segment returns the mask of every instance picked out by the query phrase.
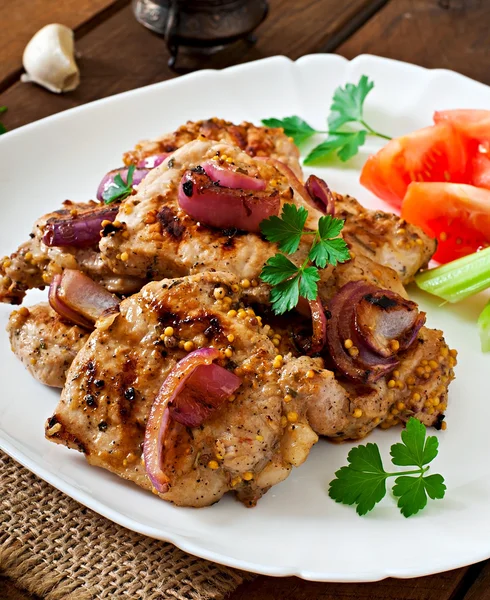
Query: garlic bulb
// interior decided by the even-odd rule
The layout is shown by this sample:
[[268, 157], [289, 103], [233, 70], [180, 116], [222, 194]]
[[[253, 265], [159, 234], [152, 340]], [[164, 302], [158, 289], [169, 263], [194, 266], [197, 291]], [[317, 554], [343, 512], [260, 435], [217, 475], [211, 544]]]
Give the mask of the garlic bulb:
[[74, 33], [70, 28], [59, 24], [49, 24], [42, 28], [34, 35], [25, 48], [23, 56], [23, 63], [26, 73], [22, 75], [21, 82], [34, 82], [57, 94], [73, 90], [79, 85], [80, 79], [79, 70], [74, 58]]

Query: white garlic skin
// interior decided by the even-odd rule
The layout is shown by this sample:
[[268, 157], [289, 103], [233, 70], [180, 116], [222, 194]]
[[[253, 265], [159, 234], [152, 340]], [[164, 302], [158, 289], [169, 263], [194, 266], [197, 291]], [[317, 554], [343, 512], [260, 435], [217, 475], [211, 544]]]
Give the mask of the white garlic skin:
[[23, 63], [26, 73], [22, 75], [21, 82], [34, 82], [56, 93], [60, 93], [74, 90], [79, 85], [80, 79], [79, 69], [75, 61], [74, 34], [70, 28], [60, 24], [49, 24], [42, 28], [34, 35], [25, 48], [23, 56]]

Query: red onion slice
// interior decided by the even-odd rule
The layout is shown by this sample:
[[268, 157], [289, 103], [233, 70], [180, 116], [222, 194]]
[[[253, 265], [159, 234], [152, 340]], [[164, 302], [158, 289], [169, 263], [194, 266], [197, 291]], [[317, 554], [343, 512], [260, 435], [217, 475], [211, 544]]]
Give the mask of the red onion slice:
[[262, 191], [266, 189], [267, 185], [266, 181], [256, 178], [244, 173], [241, 173], [230, 166], [224, 166], [217, 163], [219, 162], [213, 159], [202, 164], [202, 168], [211, 180], [223, 187], [235, 189], [251, 190]]
[[313, 331], [310, 353], [313, 354], [320, 352], [323, 348], [326, 341], [327, 321], [324, 309], [320, 299], [308, 301], [311, 310]]
[[196, 427], [200, 425], [227, 399], [233, 394], [242, 382], [237, 376], [220, 366], [213, 364], [197, 366], [188, 379], [185, 386], [181, 391], [174, 403], [169, 406], [171, 417], [176, 421], [188, 427]]
[[54, 276], [50, 285], [48, 297], [50, 306], [62, 317], [68, 321], [88, 329], [93, 329], [93, 323], [92, 323], [67, 305], [61, 299], [58, 294], [61, 281], [61, 273]]
[[356, 307], [356, 317], [355, 327], [369, 348], [378, 354], [385, 357], [391, 356], [411, 345], [425, 321], [425, 313], [420, 313], [416, 304], [403, 298], [397, 294], [387, 290], [377, 290], [362, 296]]
[[[120, 167], [109, 172], [103, 177], [98, 187], [96, 196], [99, 201], [104, 201], [104, 194], [112, 188], [115, 187], [114, 178], [118, 173], [126, 184], [128, 173], [128, 167]], [[151, 169], [146, 168], [136, 168], [133, 173], [132, 189], [134, 189], [146, 176]]]
[[[171, 418], [189, 426], [198, 426], [230, 396], [241, 384], [241, 379], [216, 364], [217, 369], [203, 371], [202, 367], [209, 366], [220, 356], [220, 350], [213, 348], [202, 348], [190, 353], [176, 364], [164, 381], [152, 405], [146, 427], [144, 443], [144, 457], [146, 472], [156, 490], [164, 494], [168, 489], [169, 480], [162, 468], [165, 440]], [[198, 398], [199, 388], [207, 394], [205, 398]], [[189, 383], [190, 391], [185, 390]], [[197, 411], [194, 416], [191, 411]]]
[[65, 270], [62, 275], [55, 275], [50, 286], [49, 295], [50, 306], [63, 317], [70, 321], [87, 328], [92, 329], [94, 324], [103, 313], [117, 309], [120, 301], [99, 284], [79, 271], [73, 270]]
[[305, 187], [311, 199], [313, 204], [317, 209], [325, 214], [335, 215], [335, 201], [332, 193], [325, 181], [314, 175], [310, 175], [306, 182]]
[[[329, 303], [330, 318], [327, 325], [326, 341], [330, 356], [335, 366], [344, 376], [353, 381], [365, 383], [374, 382], [397, 367], [398, 361], [393, 357], [386, 358], [378, 355], [367, 347], [354, 327], [356, 306], [360, 299], [365, 295], [379, 289], [362, 281], [357, 281], [349, 283], [342, 287]], [[347, 339], [352, 343], [352, 348], [346, 348]]]
[[281, 203], [279, 195], [277, 191], [270, 193], [262, 191], [244, 190], [221, 187], [212, 181], [201, 167], [192, 171], [187, 171], [184, 175], [179, 186], [178, 197], [180, 206], [186, 213], [197, 221], [209, 226], [221, 229], [235, 228], [251, 232], [260, 232], [260, 223], [271, 216], [279, 214]]
[[165, 159], [173, 153], [169, 152], [167, 153], [163, 153], [151, 155], [145, 157], [139, 161], [135, 166], [139, 169], [151, 169], [155, 168], [164, 162]]
[[113, 222], [116, 218], [119, 208], [118, 206], [107, 207], [99, 208], [66, 218], [54, 219], [50, 219], [45, 226], [43, 237], [43, 243], [50, 247], [64, 247], [68, 246], [77, 247], [85, 247], [97, 244], [101, 238], [101, 223], [106, 220]]

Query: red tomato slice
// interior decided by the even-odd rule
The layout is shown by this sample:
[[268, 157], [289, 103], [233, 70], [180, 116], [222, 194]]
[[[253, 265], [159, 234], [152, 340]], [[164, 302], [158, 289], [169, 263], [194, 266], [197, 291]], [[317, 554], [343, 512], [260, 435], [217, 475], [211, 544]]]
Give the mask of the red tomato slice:
[[482, 189], [471, 185], [448, 183], [412, 183], [408, 188], [402, 207], [402, 217], [409, 222], [419, 226], [429, 235], [438, 238], [438, 248], [434, 258], [443, 263], [447, 262], [474, 252], [480, 248], [490, 246], [490, 190]]
[[437, 125], [425, 128], [391, 141], [376, 154], [370, 157], [363, 168], [360, 179], [362, 185], [395, 207], [400, 207], [408, 187], [413, 181], [426, 182], [448, 181], [455, 182], [464, 182], [466, 178], [467, 155], [465, 146], [460, 135], [450, 123], [442, 123]]
[[459, 110], [452, 110], [436, 111], [434, 114], [434, 121], [436, 124], [446, 122], [448, 122], [455, 126], [459, 131], [468, 137], [482, 141], [490, 141], [490, 110], [457, 109]]
[[451, 123], [466, 140], [468, 153], [469, 157], [468, 182], [473, 185], [490, 189], [490, 111], [486, 110], [448, 110], [435, 112], [434, 117], [435, 123]]

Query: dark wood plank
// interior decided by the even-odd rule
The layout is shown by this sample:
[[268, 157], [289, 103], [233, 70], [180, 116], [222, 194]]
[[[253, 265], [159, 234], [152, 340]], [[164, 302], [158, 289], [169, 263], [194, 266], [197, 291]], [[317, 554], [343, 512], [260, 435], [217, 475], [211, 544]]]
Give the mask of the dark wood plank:
[[2, 33], [0, 37], [0, 84], [18, 73], [22, 66], [22, 56], [24, 48], [31, 37], [43, 26], [50, 23], [61, 23], [73, 29], [77, 28], [115, 2], [115, 0], [2, 0], [0, 4], [0, 23], [2, 23]]
[[490, 2], [486, 0], [392, 0], [361, 28], [336, 51], [350, 59], [362, 53], [368, 53], [406, 61], [432, 68], [445, 68], [454, 70], [490, 85]]
[[470, 588], [462, 600], [490, 600], [490, 561], [487, 561], [484, 567], [480, 572], [476, 580]]
[[[306, 582], [296, 578], [273, 578], [261, 576], [252, 581], [239, 587], [227, 600], [379, 600], [453, 600], [464, 581], [468, 569], [464, 568], [428, 577], [424, 577], [407, 580], [388, 579], [379, 582], [360, 584], [343, 584]], [[477, 596], [467, 600], [488, 600], [490, 595], [484, 598]]]
[[[6, 105], [10, 108], [3, 120], [7, 128], [11, 129], [49, 115], [96, 99], [170, 78], [176, 75], [167, 68], [168, 53], [163, 40], [145, 29], [136, 22], [129, 6], [110, 17], [103, 23], [82, 37], [76, 44], [83, 57], [79, 61], [83, 81], [79, 88], [73, 92], [62, 96], [54, 95], [34, 85], [17, 83], [0, 96], [0, 105]], [[240, 62], [244, 62], [276, 54], [285, 54], [292, 58], [321, 50], [332, 36], [336, 35], [361, 11], [374, 4], [379, 5], [379, 0], [282, 0], [271, 0], [270, 14], [258, 31], [258, 43], [254, 46], [240, 43], [204, 60], [191, 62], [205, 68], [219, 68]], [[183, 65], [190, 61], [184, 57]]]

